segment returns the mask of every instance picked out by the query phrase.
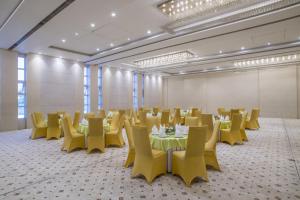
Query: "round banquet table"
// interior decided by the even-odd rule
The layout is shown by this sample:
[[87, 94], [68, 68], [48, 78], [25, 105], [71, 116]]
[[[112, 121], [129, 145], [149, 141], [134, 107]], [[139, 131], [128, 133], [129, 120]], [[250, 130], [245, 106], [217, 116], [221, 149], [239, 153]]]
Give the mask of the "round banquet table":
[[173, 151], [179, 150], [183, 150], [186, 148], [187, 142], [187, 135], [183, 135], [182, 137], [175, 137], [175, 135], [168, 135], [165, 137], [161, 137], [158, 135], [152, 135], [151, 133], [150, 138], [151, 147], [154, 149], [164, 151], [167, 153], [167, 171], [170, 172], [172, 171], [172, 157]]
[[227, 121], [220, 121], [220, 127], [221, 131], [223, 129], [230, 129], [231, 125], [231, 121], [229, 120]]
[[[88, 126], [89, 125], [85, 124], [80, 123], [78, 129], [78, 131], [86, 136], [87, 136], [88, 132]], [[103, 125], [103, 127], [104, 133], [110, 131], [110, 127], [109, 124], [107, 124]]]

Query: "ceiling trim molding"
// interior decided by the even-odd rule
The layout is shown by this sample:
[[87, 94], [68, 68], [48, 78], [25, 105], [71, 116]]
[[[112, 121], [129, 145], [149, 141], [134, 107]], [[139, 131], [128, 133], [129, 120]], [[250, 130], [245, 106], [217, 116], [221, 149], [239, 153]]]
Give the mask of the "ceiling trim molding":
[[43, 19], [35, 26], [24, 35], [16, 42], [11, 46], [7, 49], [9, 50], [13, 50], [15, 48], [28, 38], [35, 32], [38, 30], [47, 23], [53, 18], [67, 7], [76, 0], [66, 0], [59, 6]]
[[13, 9], [8, 16], [0, 26], [0, 31], [6, 26], [14, 15], [18, 10], [22, 4], [25, 0], [19, 0], [19, 1]]
[[63, 48], [51, 45], [50, 47], [49, 45], [49, 48], [58, 50], [63, 51], [70, 53], [72, 53], [86, 56], [90, 56], [94, 55], [92, 54], [87, 53], [74, 50]]
[[[99, 64], [105, 64], [110, 62], [132, 57], [156, 51], [174, 47], [191, 43], [214, 38], [240, 32], [253, 29], [262, 27], [268, 25], [274, 24], [290, 20], [295, 19], [300, 17], [300, 13], [299, 15], [294, 16], [278, 20], [262, 24], [249, 27], [241, 29], [215, 35], [209, 36], [202, 38], [196, 39], [189, 41], [176, 44], [163, 47], [150, 50], [141, 52], [126, 56], [109, 60], [102, 62], [97, 63]], [[104, 56], [85, 61], [84, 63], [89, 63], [103, 58], [121, 53], [132, 50], [142, 47], [149, 46], [147, 45], [155, 44], [160, 42], [165, 41], [172, 39], [174, 39], [174, 37], [173, 37], [171, 38], [170, 38], [158, 41], [148, 44], [143, 45], [129, 49], [118, 52]], [[186, 34], [187, 35], [191, 33]], [[178, 37], [180, 36], [175, 36]]]

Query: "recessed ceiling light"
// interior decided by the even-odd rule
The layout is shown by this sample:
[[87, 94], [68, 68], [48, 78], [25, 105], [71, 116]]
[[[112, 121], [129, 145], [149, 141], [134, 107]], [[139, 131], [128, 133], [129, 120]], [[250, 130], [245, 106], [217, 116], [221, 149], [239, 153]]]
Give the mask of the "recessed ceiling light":
[[223, 53], [221, 49], [219, 52], [221, 55]]
[[269, 42], [266, 44], [269, 46], [272, 44]]
[[246, 48], [243, 46], [242, 45], [241, 50], [244, 50]]
[[98, 48], [95, 50], [100, 51], [100, 49]]
[[95, 23], [91, 23], [90, 25], [93, 29], [95, 27]]
[[129, 38], [126, 40], [130, 41], [132, 39]]
[[80, 34], [76, 32], [75, 31], [75, 36], [78, 36]]
[[147, 34], [151, 34], [151, 30], [149, 30], [148, 29]]
[[112, 47], [115, 45], [112, 43], [109, 45]]
[[66, 39], [64, 39], [60, 40], [64, 43], [66, 42]]
[[112, 17], [115, 17], [116, 15], [115, 11], [114, 13], [113, 11], [111, 14]]

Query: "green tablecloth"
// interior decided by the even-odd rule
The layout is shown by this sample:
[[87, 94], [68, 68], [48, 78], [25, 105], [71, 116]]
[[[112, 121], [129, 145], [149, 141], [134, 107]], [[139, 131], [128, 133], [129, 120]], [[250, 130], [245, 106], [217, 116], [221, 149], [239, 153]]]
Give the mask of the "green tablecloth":
[[157, 135], [150, 135], [150, 142], [153, 149], [161, 150], [163, 151], [167, 151], [171, 149], [185, 149], [187, 144], [187, 135], [185, 135], [181, 138], [176, 138], [175, 135], [172, 135], [165, 138], [162, 138]]
[[[89, 134], [88, 133], [88, 125], [84, 124], [81, 124], [80, 122], [78, 129], [79, 132], [85, 135]], [[108, 124], [104, 125], [103, 124], [104, 133], [110, 131], [110, 125]]]
[[231, 121], [220, 121], [220, 127], [221, 131], [223, 129], [229, 129], [231, 126]]

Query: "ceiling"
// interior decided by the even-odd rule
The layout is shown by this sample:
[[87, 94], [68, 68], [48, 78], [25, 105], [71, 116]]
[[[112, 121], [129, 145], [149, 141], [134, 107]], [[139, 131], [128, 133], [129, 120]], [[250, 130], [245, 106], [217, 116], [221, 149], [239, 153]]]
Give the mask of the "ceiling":
[[[241, 14], [228, 17], [225, 16], [240, 10], [224, 10], [219, 13], [213, 13], [207, 16], [200, 16], [184, 21], [177, 21], [163, 14], [156, 6], [163, 1], [157, 0], [75, 0], [13, 49], [22, 53], [37, 53], [80, 61], [90, 64], [96, 64], [100, 63], [108, 66], [143, 70], [151, 72], [175, 74], [183, 70], [186, 71], [218, 65], [217, 62], [230, 63], [234, 59], [245, 57], [245, 51], [240, 51], [241, 47], [251, 51], [251, 56], [260, 53], [268, 54], [289, 51], [300, 51], [300, 44], [294, 42], [300, 41], [300, 1], [294, 0], [286, 0], [292, 3], [288, 6], [283, 6], [268, 13], [258, 13], [249, 17], [245, 17]], [[65, 0], [11, 0], [7, 1], [0, 1], [0, 26], [4, 24], [0, 31], [0, 48], [8, 49], [40, 22], [62, 4]], [[181, 50], [189, 50], [198, 55], [198, 61], [193, 64], [188, 63], [151, 69], [140, 69], [132, 65], [135, 60]], [[244, 10], [248, 8], [250, 4], [267, 3], [271, 1], [245, 0], [248, 4], [242, 5]], [[201, 58], [211, 58], [204, 63]], [[95, 24], [95, 27], [91, 27], [91, 23]], [[114, 18], [111, 13], [117, 14]], [[179, 25], [185, 28], [178, 29]], [[285, 44], [284, 48], [279, 44]], [[211, 22], [207, 23], [208, 17]], [[150, 29], [151, 33], [147, 33]], [[293, 45], [288, 45], [293, 42]]]

